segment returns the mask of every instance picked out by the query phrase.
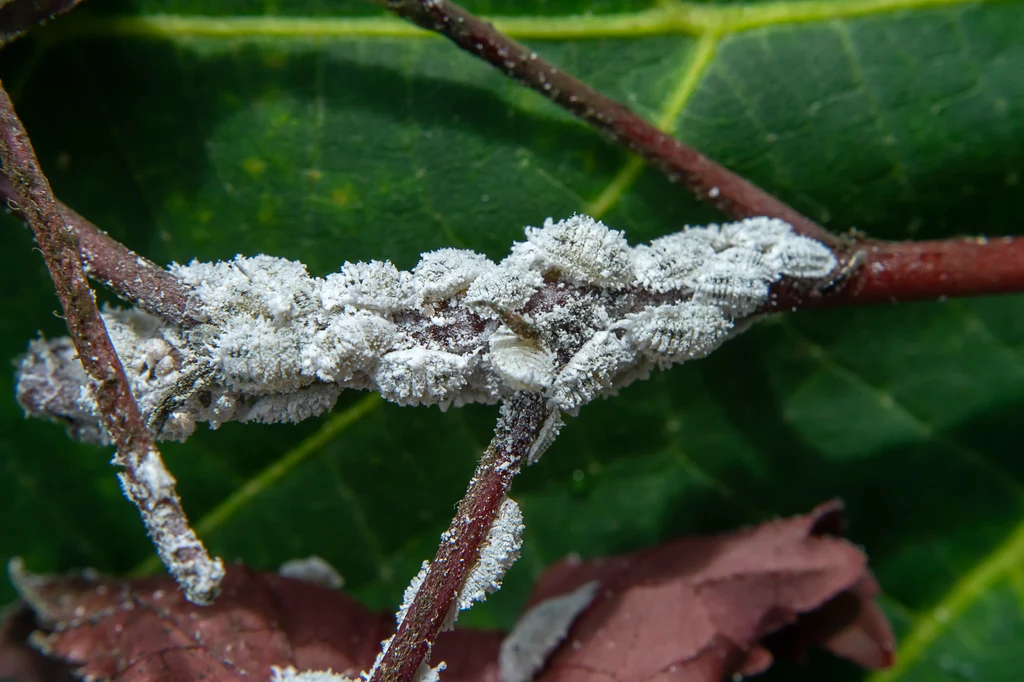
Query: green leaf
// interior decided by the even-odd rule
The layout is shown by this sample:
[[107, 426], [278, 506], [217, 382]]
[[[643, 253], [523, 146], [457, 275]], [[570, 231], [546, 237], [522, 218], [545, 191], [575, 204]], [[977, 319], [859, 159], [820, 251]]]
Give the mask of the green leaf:
[[[598, 214], [637, 243], [716, 216], [549, 103], [444, 42], [356, 2], [226, 3], [214, 11], [198, 0], [139, 0], [133, 5], [98, 1], [18, 42], [0, 56], [0, 69], [59, 197], [115, 236], [159, 263], [266, 253], [303, 260], [320, 276], [347, 260], [387, 258], [408, 269], [423, 250], [459, 245], [501, 257], [526, 226], [579, 211]], [[1018, 422], [1024, 402], [1024, 299], [1000, 298], [794, 314], [766, 321], [710, 358], [674, 369], [584, 410], [542, 460], [515, 483], [527, 522], [524, 556], [498, 595], [465, 616], [474, 624], [509, 626], [537, 571], [566, 554], [623, 552], [687, 533], [719, 530], [807, 509], [832, 495], [847, 500], [853, 538], [868, 550], [901, 638], [899, 666], [872, 681], [1018, 680], [1024, 660], [1024, 479]], [[1022, 232], [1021, 161], [1024, 157], [1024, 4], [917, 0], [793, 1], [749, 5], [495, 0], [471, 4], [541, 53], [834, 229], [900, 239]], [[367, 604], [391, 609], [421, 560], [430, 556], [494, 424], [495, 408], [407, 409], [353, 393], [330, 415], [296, 426], [228, 426], [164, 448], [189, 513], [214, 552], [264, 568], [313, 552], [333, 562]], [[0, 405], [0, 559], [21, 554], [34, 571], [88, 566], [117, 573], [155, 566], [140, 523], [118, 491], [107, 450], [70, 443], [57, 425], [24, 420], [12, 397]], [[9, 246], [0, 255], [4, 302], [0, 323], [1, 354], [13, 359], [34, 335], [62, 333], [49, 280], [25, 229], [3, 218]], [[821, 658], [806, 669], [781, 665], [767, 679], [861, 679], [854, 667]], [[14, 395], [10, 373], [0, 377], [0, 393]]]

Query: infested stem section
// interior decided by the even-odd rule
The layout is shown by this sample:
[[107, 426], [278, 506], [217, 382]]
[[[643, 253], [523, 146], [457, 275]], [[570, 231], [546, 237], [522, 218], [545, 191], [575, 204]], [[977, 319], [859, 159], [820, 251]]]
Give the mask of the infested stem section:
[[459, 597], [470, 573], [480, 557], [481, 549], [523, 461], [542, 438], [544, 427], [553, 410], [544, 397], [536, 393], [518, 392], [505, 402], [492, 440], [479, 463], [449, 528], [443, 535], [437, 553], [404, 616], [394, 637], [388, 642], [381, 658], [370, 675], [369, 682], [412, 682], [422, 663], [427, 661], [433, 643], [459, 605]]
[[[746, 326], [739, 323], [769, 300], [769, 284], [788, 277], [816, 284], [836, 270], [837, 261], [826, 246], [796, 234], [785, 222], [760, 219], [690, 229], [631, 247], [622, 233], [582, 215], [525, 229], [526, 241], [514, 243], [509, 256], [497, 264], [481, 254], [449, 248], [427, 253], [410, 273], [378, 261], [343, 264], [338, 273], [312, 278], [301, 263], [265, 256], [173, 267], [173, 273], [194, 290], [207, 323], [190, 334], [137, 311], [105, 311], [106, 328], [128, 372], [135, 398], [157, 437], [185, 439], [201, 421], [215, 426], [228, 421], [299, 421], [329, 409], [343, 389], [371, 389], [396, 404], [458, 406], [472, 402], [498, 403], [519, 391], [541, 392], [563, 411], [573, 414], [593, 399], [611, 394], [658, 368], [704, 356]], [[62, 420], [77, 437], [96, 440], [98, 412], [81, 388], [86, 379], [67, 338], [33, 342], [20, 363], [18, 399], [28, 413]]]
[[189, 525], [174, 489], [174, 479], [165, 468], [131, 391], [124, 369], [109, 337], [83, 270], [79, 254], [79, 237], [74, 225], [65, 222], [48, 182], [42, 172], [25, 130], [6, 92], [0, 83], [0, 162], [11, 184], [20, 211], [31, 227], [52, 279], [63, 309], [67, 326], [82, 366], [94, 384], [95, 401], [102, 418], [102, 426], [117, 448], [115, 463], [125, 468], [119, 476], [126, 495], [135, 503], [162, 558], [193, 602], [208, 604], [216, 594], [224, 571], [220, 559], [211, 559]]
[[493, 26], [450, 0], [378, 0], [394, 13], [425, 29], [442, 34], [464, 50], [484, 60], [509, 77], [532, 89], [648, 161], [666, 175], [670, 181], [680, 183], [699, 199], [707, 202], [734, 219], [763, 216], [780, 219], [792, 225], [795, 232], [834, 247], [839, 243], [838, 237], [772, 195], [671, 136], [659, 130], [622, 104], [604, 95], [570, 74], [550, 64], [529, 48], [504, 35]]

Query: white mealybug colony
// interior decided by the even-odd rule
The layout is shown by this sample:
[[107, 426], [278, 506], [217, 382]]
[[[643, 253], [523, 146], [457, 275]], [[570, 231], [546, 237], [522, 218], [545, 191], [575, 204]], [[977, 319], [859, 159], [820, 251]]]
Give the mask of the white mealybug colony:
[[[547, 415], [524, 457], [529, 465], [539, 458], [563, 426], [562, 417], [649, 374], [650, 370], [705, 356], [738, 331], [769, 301], [769, 287], [783, 277], [827, 280], [838, 267], [826, 245], [795, 233], [785, 221], [763, 218], [692, 228], [631, 248], [624, 235], [585, 215], [526, 229], [526, 235], [499, 264], [470, 251], [447, 248], [425, 254], [410, 273], [386, 261], [347, 263], [325, 278], [311, 277], [303, 264], [264, 255], [223, 262], [174, 265], [169, 270], [195, 293], [199, 325], [184, 330], [138, 310], [107, 309], [102, 315], [143, 414], [157, 438], [184, 440], [199, 423], [299, 421], [330, 409], [345, 388], [372, 390], [400, 405], [458, 406], [473, 402], [495, 403], [523, 391], [546, 399]], [[93, 389], [69, 338], [33, 341], [19, 365], [18, 399], [28, 413], [63, 420], [75, 438], [94, 441], [104, 440]], [[594, 596], [594, 584], [530, 610], [500, 650], [501, 682], [529, 681]], [[519, 553], [524, 520], [516, 502], [505, 498], [445, 625], [452, 628], [458, 613], [497, 589]], [[313, 557], [281, 567], [284, 574], [337, 587], [342, 578], [321, 560]], [[272, 682], [355, 682], [330, 672], [273, 668]], [[429, 570], [427, 562], [409, 586], [395, 620], [401, 626]], [[435, 682], [444, 666], [422, 663], [416, 682]], [[392, 642], [388, 639], [364, 681], [372, 676]], [[154, 475], [153, 488], [168, 487]], [[457, 542], [446, 533], [441, 542]]]
[[[331, 409], [342, 389], [377, 390], [385, 399], [403, 405], [457, 406], [474, 402], [494, 403], [518, 391], [542, 392], [558, 410], [572, 415], [594, 398], [611, 394], [657, 366], [664, 367], [711, 353], [768, 300], [770, 285], [782, 277], [826, 279], [837, 265], [827, 246], [797, 234], [780, 219], [755, 218], [729, 224], [690, 228], [632, 248], [621, 233], [585, 215], [526, 229], [526, 236], [500, 264], [470, 251], [447, 248], [425, 254], [411, 272], [400, 271], [389, 262], [345, 263], [338, 273], [312, 278], [303, 264], [260, 254], [226, 262], [171, 265], [171, 272], [196, 292], [202, 324], [186, 331], [137, 310], [106, 309], [104, 318], [144, 415], [160, 438], [184, 440], [203, 421], [215, 428], [226, 421], [295, 422]], [[34, 341], [20, 363], [19, 399], [29, 413], [63, 419], [75, 436], [88, 441], [103, 438], [91, 387], [68, 338]], [[561, 422], [554, 419], [548, 431], [552, 438]]]

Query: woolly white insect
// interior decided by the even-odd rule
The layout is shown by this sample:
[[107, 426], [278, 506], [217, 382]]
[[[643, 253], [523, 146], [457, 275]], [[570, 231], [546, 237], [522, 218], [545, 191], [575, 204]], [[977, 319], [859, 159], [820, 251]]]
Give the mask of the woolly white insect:
[[[518, 390], [541, 392], [562, 411], [573, 414], [594, 398], [611, 394], [657, 367], [707, 355], [734, 332], [738, 321], [757, 311], [767, 300], [770, 285], [782, 277], [824, 278], [837, 266], [829, 248], [797, 234], [783, 221], [763, 218], [692, 228], [631, 248], [621, 233], [591, 218], [579, 215], [526, 230], [526, 241], [515, 244], [509, 257], [497, 264], [469, 250], [444, 249], [425, 254], [412, 272], [401, 272], [389, 262], [347, 263], [326, 278], [310, 277], [302, 264], [268, 256], [238, 257], [229, 262], [172, 265], [171, 272], [197, 292], [205, 324], [186, 333], [137, 310], [105, 310], [104, 317], [144, 414], [165, 439], [185, 439], [201, 420], [215, 427], [227, 421], [298, 421], [330, 409], [343, 388], [373, 389], [396, 404], [454, 406], [475, 402], [494, 403]], [[66, 339], [33, 342], [20, 367], [19, 399], [28, 412], [68, 420], [76, 437], [94, 440], [102, 437], [91, 388]]]

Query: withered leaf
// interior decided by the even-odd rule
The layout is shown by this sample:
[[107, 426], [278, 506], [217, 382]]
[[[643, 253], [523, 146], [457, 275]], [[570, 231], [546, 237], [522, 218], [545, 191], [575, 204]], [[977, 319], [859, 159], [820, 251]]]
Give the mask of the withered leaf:
[[197, 607], [187, 601], [168, 576], [123, 581], [87, 573], [68, 576], [29, 576], [13, 566], [12, 579], [49, 634], [37, 633], [33, 641], [40, 649], [73, 665], [79, 675], [128, 682], [189, 682], [200, 679], [219, 680], [268, 679], [272, 665], [322, 669], [329, 667], [340, 673], [356, 675], [375, 657], [380, 642], [394, 625], [391, 616], [372, 613], [342, 593], [270, 573], [259, 573], [243, 566], [231, 566], [222, 587], [222, 593], [213, 606]]
[[[539, 578], [529, 606], [549, 602], [597, 581], [582, 591], [590, 595], [566, 635], [535, 674], [538, 682], [587, 682], [669, 680], [709, 682], [765, 671], [777, 655], [801, 655], [810, 645], [820, 645], [866, 666], [881, 667], [892, 663], [893, 638], [887, 622], [872, 600], [878, 588], [867, 569], [864, 553], [840, 537], [841, 505], [833, 501], [803, 515], [720, 536], [682, 539], [629, 555], [583, 561], [570, 559], [552, 566]], [[382, 639], [389, 637], [395, 625], [392, 613], [372, 613], [338, 590], [237, 566], [229, 567], [220, 599], [211, 607], [198, 607], [185, 600], [168, 577], [118, 580], [87, 573], [70, 576], [31, 576], [14, 564], [11, 576], [41, 626], [31, 642], [53, 657], [69, 664], [81, 676], [121, 682], [159, 682], [269, 680], [271, 666], [327, 670], [354, 677], [371, 666]], [[501, 632], [457, 631], [443, 634], [434, 648], [433, 662], [446, 661], [445, 682], [500, 682], [499, 655]], [[522, 679], [535, 675], [532, 667]]]
[[[577, 618], [562, 647], [552, 655], [539, 682], [581, 682], [613, 679], [619, 682], [664, 680], [703, 682], [762, 672], [774, 662], [773, 652], [800, 656], [810, 644], [818, 644], [867, 667], [885, 667], [893, 663], [894, 640], [887, 620], [872, 600], [878, 589], [861, 550], [841, 538], [842, 504], [834, 501], [820, 506], [807, 515], [772, 522], [720, 536], [681, 539], [629, 555], [583, 561], [568, 559], [551, 567], [540, 576], [531, 599], [532, 604], [570, 591], [594, 579], [602, 585], [592, 605]], [[776, 639], [764, 640], [774, 632]]]
[[0, 682], [69, 682], [73, 679], [67, 667], [62, 662], [49, 659], [28, 644], [29, 635], [37, 629], [38, 625], [32, 612], [23, 604], [18, 604], [0, 613]]

